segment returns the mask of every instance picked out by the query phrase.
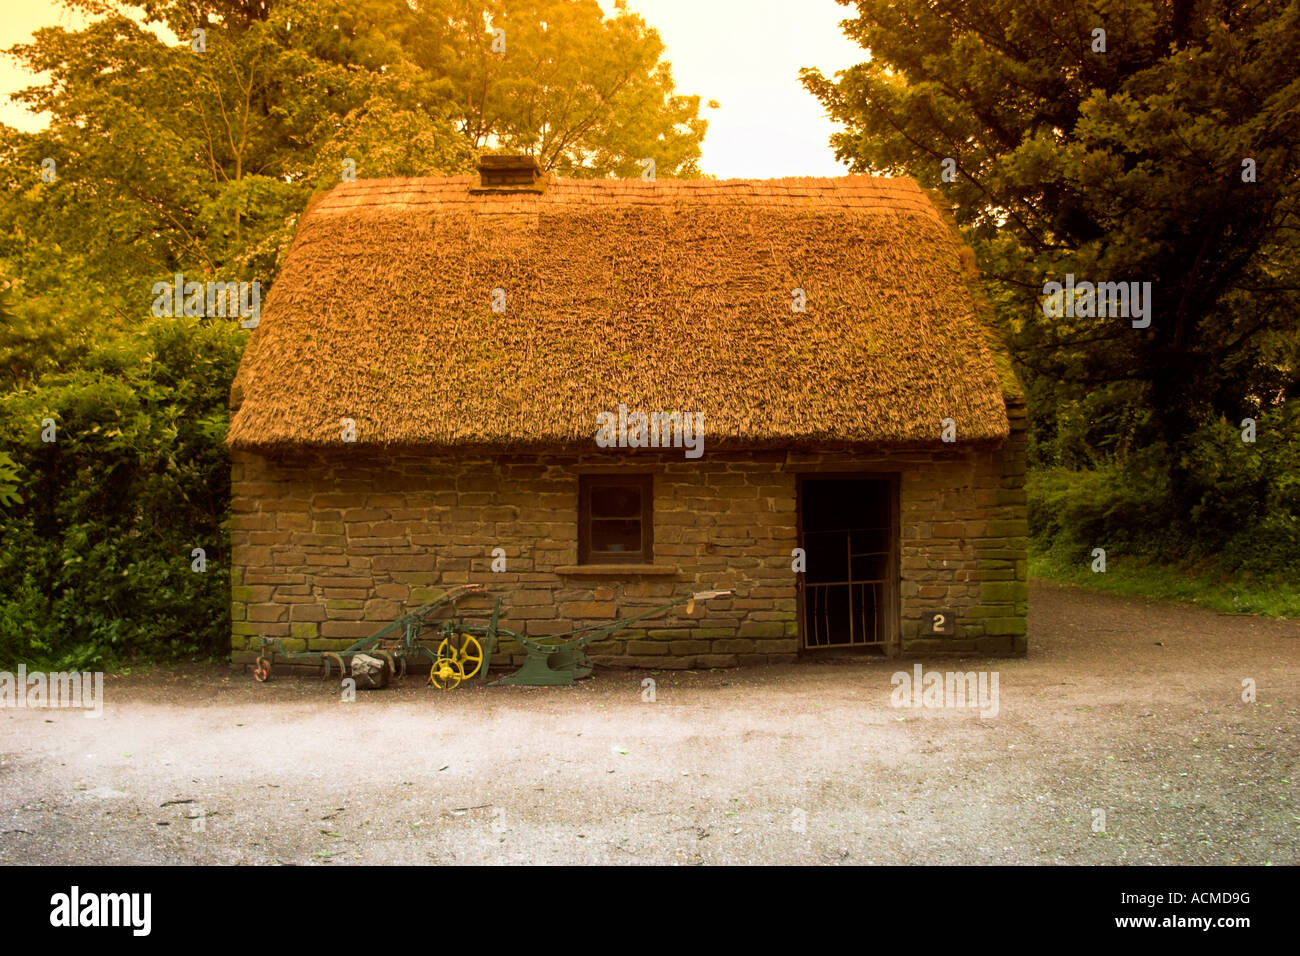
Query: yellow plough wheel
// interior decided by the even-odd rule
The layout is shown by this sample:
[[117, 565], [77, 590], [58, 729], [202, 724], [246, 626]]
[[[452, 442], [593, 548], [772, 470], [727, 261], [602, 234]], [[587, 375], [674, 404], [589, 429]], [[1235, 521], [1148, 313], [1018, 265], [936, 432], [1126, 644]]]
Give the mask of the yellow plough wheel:
[[430, 683], [441, 690], [454, 689], [464, 678], [464, 672], [458, 661], [452, 657], [440, 657], [433, 665], [430, 672]]
[[453, 658], [460, 664], [463, 674], [463, 679], [468, 680], [472, 678], [478, 673], [483, 661], [483, 653], [481, 645], [473, 635], [463, 633], [457, 636], [445, 639], [440, 643], [437, 653], [439, 658]]

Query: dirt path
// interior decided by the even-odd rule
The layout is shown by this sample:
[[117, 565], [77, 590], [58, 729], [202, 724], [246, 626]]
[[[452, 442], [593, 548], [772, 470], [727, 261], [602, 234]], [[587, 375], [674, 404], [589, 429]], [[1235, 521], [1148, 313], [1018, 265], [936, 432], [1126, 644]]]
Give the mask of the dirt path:
[[[602, 862], [625, 863], [1297, 863], [1300, 843], [1300, 622], [1256, 619], [1039, 583], [1031, 587], [1030, 659], [924, 662], [926, 669], [997, 671], [998, 716], [982, 719], [974, 709], [892, 708], [890, 676], [914, 662], [859, 661], [698, 673], [605, 671], [573, 688], [490, 688], [475, 684], [441, 695], [414, 681], [343, 704], [336, 683], [286, 679], [263, 685], [216, 667], [108, 679], [102, 719], [67, 710], [0, 709], [0, 863], [351, 863]], [[1243, 678], [1257, 682], [1257, 703], [1242, 703]], [[642, 680], [656, 679], [656, 702], [642, 702]]]

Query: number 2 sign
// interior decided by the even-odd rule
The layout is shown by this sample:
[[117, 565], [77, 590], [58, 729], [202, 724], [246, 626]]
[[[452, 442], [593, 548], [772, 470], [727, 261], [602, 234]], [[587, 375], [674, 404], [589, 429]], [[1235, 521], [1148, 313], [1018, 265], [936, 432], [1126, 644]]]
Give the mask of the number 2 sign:
[[926, 633], [932, 635], [941, 635], [945, 636], [955, 634], [955, 617], [950, 610], [936, 610], [925, 613]]

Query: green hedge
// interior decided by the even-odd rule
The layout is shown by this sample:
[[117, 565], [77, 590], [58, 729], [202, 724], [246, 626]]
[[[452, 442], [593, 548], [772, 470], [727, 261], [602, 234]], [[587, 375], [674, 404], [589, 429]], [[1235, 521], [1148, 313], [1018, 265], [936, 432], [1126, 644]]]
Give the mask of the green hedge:
[[[47, 374], [36, 384], [0, 397], [0, 662], [73, 667], [110, 666], [130, 660], [206, 656], [223, 653], [229, 635], [229, 462], [223, 444], [228, 421], [228, 390], [247, 334], [232, 324], [203, 324], [199, 319], [151, 319], [136, 333], [118, 337], [83, 357], [75, 369]], [[196, 573], [192, 551], [204, 549], [207, 569]], [[56, 441], [42, 441], [45, 420], [54, 421]]]
[[1203, 427], [1196, 436], [1194, 454], [1183, 464], [1196, 491], [1196, 504], [1186, 513], [1175, 513], [1166, 496], [1168, 466], [1159, 447], [1129, 454], [1123, 462], [1085, 471], [1046, 469], [1031, 471], [1027, 481], [1030, 509], [1030, 530], [1035, 550], [1061, 559], [1084, 561], [1095, 547], [1105, 548], [1109, 556], [1128, 553], [1165, 566], [1211, 566], [1222, 573], [1262, 576], [1293, 574], [1300, 570], [1300, 402], [1290, 401], [1256, 423], [1256, 441], [1246, 443], [1239, 423], [1221, 422]]

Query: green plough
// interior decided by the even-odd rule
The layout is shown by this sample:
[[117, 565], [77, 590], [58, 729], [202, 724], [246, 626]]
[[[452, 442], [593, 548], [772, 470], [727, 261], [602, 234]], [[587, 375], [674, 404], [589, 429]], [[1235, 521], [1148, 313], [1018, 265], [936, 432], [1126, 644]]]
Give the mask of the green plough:
[[435, 601], [401, 617], [340, 652], [287, 652], [279, 640], [262, 637], [253, 676], [260, 682], [268, 679], [277, 654], [285, 660], [320, 661], [322, 676], [328, 678], [335, 663], [342, 678], [350, 673], [351, 658], [363, 653], [385, 661], [392, 675], [402, 678], [421, 657], [431, 663], [429, 682], [440, 689], [450, 689], [476, 676], [485, 680], [499, 639], [514, 640], [526, 650], [527, 658], [519, 670], [494, 682], [498, 685], [546, 686], [569, 685], [592, 674], [592, 664], [585, 647], [634, 624], [686, 603], [688, 615], [693, 613], [695, 603], [731, 595], [732, 591], [704, 591], [686, 595], [632, 617], [619, 619], [611, 624], [577, 629], [540, 639], [531, 638], [498, 624], [503, 599], [497, 598], [487, 623], [470, 623], [459, 617], [434, 620], [435, 615], [463, 598], [487, 593], [483, 585], [471, 584], [454, 588]]

